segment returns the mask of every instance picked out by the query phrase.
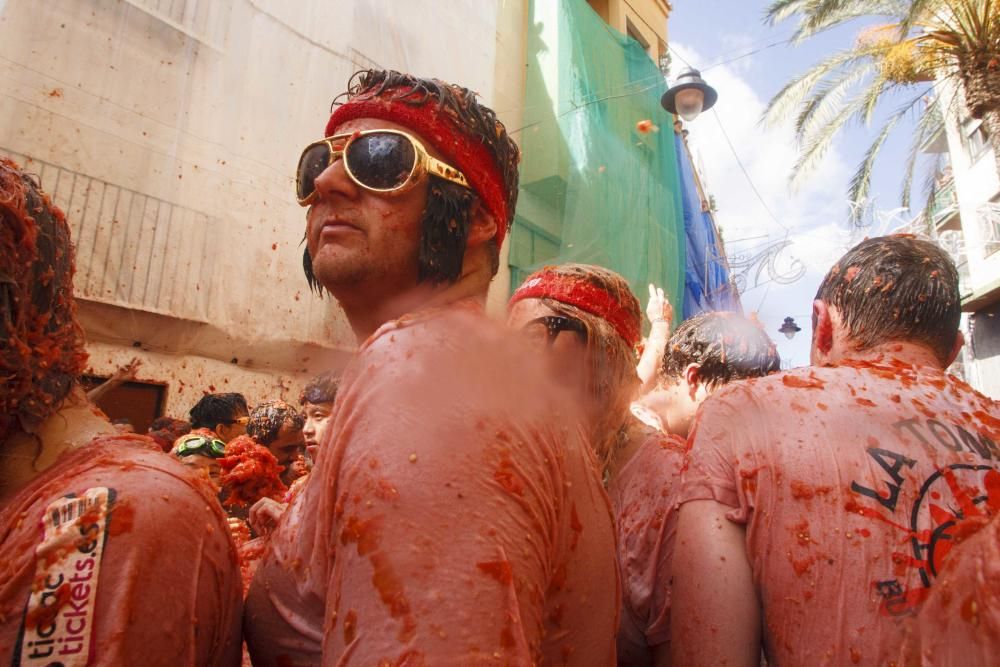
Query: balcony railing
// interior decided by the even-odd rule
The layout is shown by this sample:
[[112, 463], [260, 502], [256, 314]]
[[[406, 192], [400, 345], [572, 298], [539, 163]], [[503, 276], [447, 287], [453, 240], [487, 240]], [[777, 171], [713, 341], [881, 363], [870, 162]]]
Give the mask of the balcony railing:
[[212, 288], [212, 256], [220, 221], [201, 212], [44, 161], [0, 148], [0, 154], [9, 155], [29, 173], [37, 176], [43, 188], [67, 216], [76, 252], [75, 292], [78, 297], [202, 322], [209, 321], [209, 301]]
[[984, 255], [988, 256], [993, 254], [1000, 250], [1000, 203], [992, 202], [981, 207], [978, 212], [978, 220], [980, 227], [980, 232], [984, 249]]
[[930, 208], [930, 215], [935, 227], [938, 231], [957, 230], [961, 228], [958, 203], [953, 180], [949, 178], [939, 185]]

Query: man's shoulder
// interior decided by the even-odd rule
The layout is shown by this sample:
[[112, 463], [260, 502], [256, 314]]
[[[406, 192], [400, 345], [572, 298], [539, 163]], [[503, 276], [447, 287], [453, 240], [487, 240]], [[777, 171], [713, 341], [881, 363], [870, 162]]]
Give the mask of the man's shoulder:
[[87, 444], [65, 455], [66, 460], [58, 463], [55, 470], [40, 481], [54, 493], [60, 493], [60, 488], [69, 493], [79, 493], [77, 487], [97, 482], [112, 489], [117, 497], [133, 497], [138, 509], [157, 504], [154, 499], [167, 500], [172, 508], [193, 504], [200, 506], [217, 504], [211, 486], [194, 474], [171, 455], [163, 453], [153, 440], [146, 436], [129, 434], [99, 437]]
[[507, 338], [505, 329], [498, 323], [488, 318], [478, 309], [457, 306], [452, 308], [440, 308], [403, 317], [384, 324], [366, 340], [359, 350], [359, 356], [370, 356], [388, 353], [393, 355], [400, 347], [411, 347], [416, 351], [432, 352], [442, 348], [474, 350], [485, 347]]
[[681, 472], [687, 452], [685, 439], [674, 434], [656, 432], [649, 435], [626, 466], [622, 477], [634, 478], [641, 477], [653, 480], [658, 484], [669, 484], [670, 480]]
[[441, 388], [459, 389], [464, 385], [490, 385], [490, 400], [497, 400], [509, 390], [544, 392], [550, 381], [541, 373], [541, 365], [533, 361], [536, 352], [501, 324], [487, 318], [481, 312], [465, 309], [442, 309], [432, 314], [410, 320], [405, 318], [381, 327], [362, 347], [352, 364], [351, 379], [364, 385], [388, 382], [411, 389], [430, 383], [434, 383], [434, 394]]
[[718, 404], [726, 402], [733, 403], [754, 403], [764, 411], [771, 409], [781, 409], [786, 406], [786, 402], [773, 400], [778, 395], [796, 395], [800, 393], [804, 396], [816, 395], [817, 397], [834, 388], [845, 386], [860, 375], [856, 369], [845, 367], [821, 367], [805, 366], [774, 373], [767, 376], [733, 381], [725, 385], [707, 399], [706, 403]]

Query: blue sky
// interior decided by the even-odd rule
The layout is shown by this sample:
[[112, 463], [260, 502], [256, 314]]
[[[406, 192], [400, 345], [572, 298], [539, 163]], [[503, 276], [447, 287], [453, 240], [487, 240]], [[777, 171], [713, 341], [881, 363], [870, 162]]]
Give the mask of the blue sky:
[[[772, 243], [786, 238], [793, 241], [774, 266], [779, 273], [793, 273], [801, 261], [806, 275], [790, 285], [768, 280], [766, 269], [758, 286], [747, 289], [743, 295], [744, 310], [757, 312], [777, 344], [784, 363], [794, 366], [808, 364], [810, 299], [826, 271], [846, 249], [864, 237], [891, 230], [909, 216], [898, 208], [901, 177], [910, 138], [909, 127], [902, 126], [885, 146], [875, 171], [872, 194], [881, 212], [877, 229], [856, 230], [847, 225], [847, 184], [878, 128], [852, 127], [840, 134], [820, 166], [793, 189], [787, 183], [797, 152], [791, 128], [763, 128], [758, 122], [765, 104], [791, 79], [825, 56], [853, 44], [861, 25], [845, 26], [796, 46], [778, 45], [724, 65], [715, 64], [788, 38], [795, 26], [790, 22], [771, 28], [762, 19], [767, 2], [760, 0], [676, 0], [669, 22], [670, 46], [697, 68], [719, 92], [717, 116], [709, 112], [687, 125], [695, 161], [719, 207], [717, 218], [730, 256], [745, 251], [752, 255]], [[791, 342], [776, 331], [785, 316], [793, 316], [803, 330]], [[726, 141], [727, 134], [765, 204], [757, 199]], [[685, 64], [675, 55], [671, 74], [679, 73]], [[896, 105], [890, 101], [881, 111], [887, 115]], [[913, 188], [919, 193], [922, 178], [918, 177]]]

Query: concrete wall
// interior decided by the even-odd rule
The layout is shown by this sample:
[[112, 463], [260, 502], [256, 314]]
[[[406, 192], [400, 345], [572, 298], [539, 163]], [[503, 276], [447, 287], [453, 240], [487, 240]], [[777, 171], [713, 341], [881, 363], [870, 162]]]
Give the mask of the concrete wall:
[[[524, 21], [526, 0], [338, 0], [8, 0], [0, 3], [0, 154], [11, 154], [36, 174], [70, 218], [78, 251], [77, 291], [90, 343], [92, 372], [105, 375], [135, 354], [145, 360], [140, 379], [168, 383], [168, 413], [181, 414], [208, 388], [246, 392], [252, 402], [279, 394], [291, 397], [318, 366], [343, 365], [355, 343], [337, 304], [308, 293], [301, 267], [304, 212], [293, 199], [293, 170], [302, 146], [321, 135], [332, 101], [356, 69], [376, 65], [463, 83], [516, 124], [523, 104]], [[508, 287], [501, 275], [496, 292], [506, 297]]]

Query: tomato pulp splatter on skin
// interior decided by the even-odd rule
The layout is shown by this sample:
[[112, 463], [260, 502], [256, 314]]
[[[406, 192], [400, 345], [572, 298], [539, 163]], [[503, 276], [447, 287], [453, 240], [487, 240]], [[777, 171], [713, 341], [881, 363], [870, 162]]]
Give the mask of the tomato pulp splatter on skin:
[[226, 493], [224, 504], [231, 506], [245, 507], [253, 504], [262, 498], [280, 499], [288, 488], [280, 481], [280, 475], [283, 470], [272, 453], [268, 449], [257, 444], [248, 436], [239, 436], [231, 441], [226, 447], [226, 456], [218, 460], [222, 471], [221, 480], [223, 489]]
[[809, 378], [803, 378], [793, 375], [784, 375], [782, 378], [782, 383], [786, 386], [793, 388], [824, 389], [825, 385], [825, 382], [811, 375]]

